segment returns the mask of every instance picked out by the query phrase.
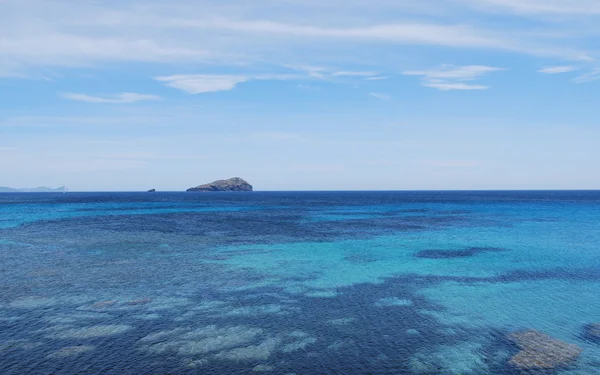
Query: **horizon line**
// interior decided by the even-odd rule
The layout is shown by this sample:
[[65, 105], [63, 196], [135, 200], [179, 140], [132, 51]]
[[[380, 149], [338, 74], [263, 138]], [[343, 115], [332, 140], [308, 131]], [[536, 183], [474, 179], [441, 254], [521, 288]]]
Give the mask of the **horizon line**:
[[221, 193], [275, 193], [280, 192], [285, 193], [292, 192], [296, 192], [300, 193], [305, 192], [592, 192], [596, 191], [600, 192], [600, 188], [560, 189], [546, 189], [535, 188], [531, 189], [362, 189], [334, 190], [319, 189], [313, 190], [265, 190], [243, 191], [217, 191], [189, 192], [185, 190], [157, 190], [153, 193], [146, 190], [79, 190], [57, 191], [26, 191], [0, 192], [0, 194], [58, 194], [81, 193], [145, 193], [149, 194], [162, 193], [185, 193], [192, 194]]

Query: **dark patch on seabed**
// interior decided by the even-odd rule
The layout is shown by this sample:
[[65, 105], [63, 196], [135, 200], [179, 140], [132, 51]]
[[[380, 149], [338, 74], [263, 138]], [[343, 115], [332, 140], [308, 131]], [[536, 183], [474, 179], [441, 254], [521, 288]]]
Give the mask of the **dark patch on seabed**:
[[[302, 242], [318, 242], [368, 238], [384, 234], [393, 234], [397, 232], [431, 230], [459, 226], [485, 226], [496, 225], [486, 219], [448, 215], [414, 216], [386, 216], [367, 219], [320, 221], [310, 221], [311, 211], [300, 208], [291, 210], [283, 209], [228, 211], [222, 212], [188, 212], [145, 215], [122, 215], [88, 216], [55, 220], [47, 220], [24, 224], [16, 228], [3, 229], [3, 235], [16, 241], [28, 242], [36, 245], [51, 242], [80, 244], [109, 241], [122, 240], [126, 234], [130, 234], [129, 242], [144, 235], [149, 237], [145, 242], [156, 241], [160, 243], [159, 236], [164, 236], [162, 242], [169, 243], [169, 236], [173, 236], [172, 243], [194, 243], [207, 248], [216, 246]], [[48, 236], [52, 232], [57, 236]]]
[[415, 257], [419, 258], [436, 259], [441, 259], [464, 258], [471, 257], [482, 253], [491, 252], [498, 252], [507, 251], [504, 249], [497, 248], [479, 247], [474, 247], [470, 248], [455, 250], [424, 250], [417, 253]]
[[528, 270], [512, 271], [493, 276], [475, 277], [477, 276], [440, 276], [432, 275], [428, 276], [418, 275], [411, 275], [411, 283], [422, 285], [447, 282], [457, 282], [466, 284], [491, 283], [502, 283], [531, 282], [547, 280], [576, 281], [581, 281], [600, 282], [600, 267], [593, 265], [587, 268], [572, 269], [568, 270], [563, 268], [554, 268], [542, 270]]
[[[476, 332], [457, 326], [443, 325], [423, 311], [442, 311], [439, 307], [416, 294], [417, 289], [436, 281], [406, 277], [389, 279], [382, 284], [365, 284], [339, 289], [337, 296], [329, 298], [313, 298], [289, 294], [278, 288], [262, 288], [249, 291], [217, 292], [212, 287], [198, 292], [191, 305], [200, 305], [208, 300], [233, 302], [237, 310], [275, 304], [288, 304], [284, 314], [230, 315], [225, 309], [214, 314], [198, 314], [191, 321], [179, 322], [175, 320], [183, 312], [170, 310], [161, 312], [162, 318], [146, 322], [133, 321], [130, 310], [112, 312], [114, 324], [134, 325], [135, 330], [106, 338], [62, 338], [46, 341], [43, 347], [23, 348], [16, 344], [1, 351], [0, 371], [4, 375], [95, 374], [117, 375], [131, 374], [249, 374], [256, 365], [273, 366], [273, 373], [320, 374], [425, 374], [414, 370], [414, 358], [435, 358], [439, 346], [452, 346], [488, 335], [483, 355], [491, 374], [521, 374], [506, 366], [504, 357], [499, 357], [499, 351], [514, 349], [503, 339], [505, 332]], [[219, 327], [258, 327], [269, 335], [283, 335], [290, 332], [301, 332], [312, 341], [296, 350], [275, 352], [267, 359], [230, 360], [214, 358], [196, 368], [188, 368], [176, 350], [160, 354], [145, 352], [140, 349], [140, 340], [152, 333], [180, 328], [190, 324], [196, 327], [215, 325]], [[7, 341], [17, 337], [35, 342], [40, 340], [40, 333], [35, 332], [49, 327], [42, 318], [57, 311], [39, 309], [25, 315], [26, 320], [0, 324], [0, 340]], [[95, 350], [85, 351], [72, 357], [52, 357], [47, 355], [59, 349], [74, 346], [94, 346]], [[399, 305], [382, 305], [377, 302], [388, 299], [394, 295], [412, 303]], [[433, 362], [428, 367], [442, 369], [441, 364]], [[168, 344], [170, 339], [164, 338], [162, 344]]]

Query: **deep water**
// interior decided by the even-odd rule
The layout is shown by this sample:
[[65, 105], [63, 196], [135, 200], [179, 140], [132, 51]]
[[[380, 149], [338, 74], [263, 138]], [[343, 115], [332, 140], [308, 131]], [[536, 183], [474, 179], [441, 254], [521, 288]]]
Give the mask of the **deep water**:
[[[312, 374], [418, 374], [467, 375], [556, 374], [583, 375], [600, 373], [600, 343], [585, 334], [585, 327], [600, 322], [600, 192], [340, 192], [0, 194], [0, 375], [44, 374]], [[584, 349], [578, 359], [554, 370], [520, 370], [508, 362], [520, 350], [508, 337], [510, 333], [531, 328]]]

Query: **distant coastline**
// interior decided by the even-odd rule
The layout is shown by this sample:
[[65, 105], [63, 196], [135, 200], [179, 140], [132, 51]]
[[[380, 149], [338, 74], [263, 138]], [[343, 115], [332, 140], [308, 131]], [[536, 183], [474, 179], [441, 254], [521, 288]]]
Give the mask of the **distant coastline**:
[[44, 187], [28, 188], [18, 188], [4, 187], [0, 187], [0, 193], [15, 193], [38, 192], [67, 192], [68, 190], [66, 187], [62, 186], [63, 187], [53, 188]]

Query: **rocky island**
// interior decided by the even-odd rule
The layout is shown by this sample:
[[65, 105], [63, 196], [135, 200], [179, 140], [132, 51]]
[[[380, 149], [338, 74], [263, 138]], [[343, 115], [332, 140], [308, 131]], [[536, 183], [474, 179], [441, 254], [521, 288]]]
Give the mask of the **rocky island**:
[[236, 177], [225, 180], [220, 180], [210, 183], [191, 188], [186, 191], [190, 192], [248, 192], [253, 191], [253, 187], [247, 182], [241, 178]]

